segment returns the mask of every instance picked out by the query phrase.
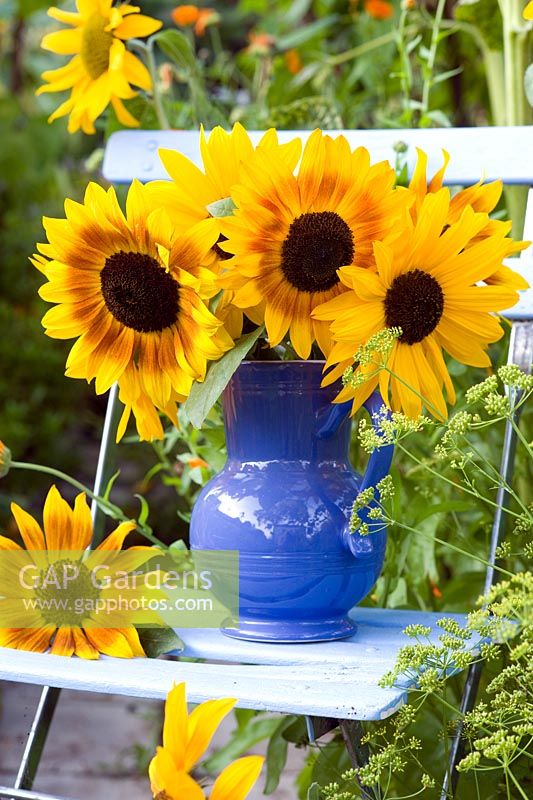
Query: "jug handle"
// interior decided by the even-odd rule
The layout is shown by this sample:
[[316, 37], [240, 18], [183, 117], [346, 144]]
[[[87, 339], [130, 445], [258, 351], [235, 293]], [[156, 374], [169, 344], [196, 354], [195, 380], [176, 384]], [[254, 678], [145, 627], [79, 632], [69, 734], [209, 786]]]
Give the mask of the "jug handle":
[[[370, 487], [375, 487], [389, 472], [392, 461], [394, 445], [386, 445], [375, 450], [371, 455], [360, 486], [360, 492]], [[317, 432], [318, 438], [326, 438], [335, 433], [350, 413], [352, 402], [333, 404], [329, 410], [325, 420]], [[365, 401], [364, 405], [370, 416], [374, 429], [378, 429], [380, 424], [380, 417], [390, 418], [390, 411], [385, 407], [379, 392], [375, 392]], [[368, 518], [368, 512], [372, 507], [376, 507], [379, 497], [376, 491], [376, 498], [364, 509], [358, 511], [361, 521], [368, 524], [370, 530], [382, 528], [383, 523], [378, 520], [374, 521]], [[357, 539], [350, 531], [348, 524], [344, 531], [343, 539], [348, 549], [357, 557], [362, 557], [361, 549], [355, 547]]]

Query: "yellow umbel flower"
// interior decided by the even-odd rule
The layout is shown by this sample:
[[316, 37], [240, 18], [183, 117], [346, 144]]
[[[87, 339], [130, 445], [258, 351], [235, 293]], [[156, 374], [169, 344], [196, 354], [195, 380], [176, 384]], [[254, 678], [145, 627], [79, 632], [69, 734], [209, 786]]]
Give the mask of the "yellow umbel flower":
[[[503, 189], [503, 182], [498, 180], [485, 184], [481, 179], [478, 183], [457, 192], [451, 199], [448, 216], [445, 227], [459, 220], [465, 208], [470, 206], [474, 211], [490, 214], [496, 207], [501, 197]], [[427, 183], [427, 174], [428, 156], [421, 150], [417, 148], [418, 160], [409, 187], [414, 197], [414, 201], [411, 210], [415, 219], [425, 195], [442, 189], [445, 172], [451, 156], [443, 150], [444, 164]], [[513, 289], [522, 290], [528, 288], [528, 283], [520, 274], [504, 265], [500, 265], [494, 273], [486, 276], [484, 280], [487, 284], [506, 285]], [[511, 232], [512, 221], [488, 219], [487, 224], [471, 241], [465, 243], [465, 247], [494, 235], [505, 237]], [[506, 238], [507, 249], [505, 253], [505, 258], [524, 249], [530, 244], [529, 243]]]
[[409, 212], [395, 234], [385, 241], [374, 244], [377, 272], [351, 267], [340, 269], [340, 277], [349, 291], [316, 309], [315, 317], [330, 322], [335, 343], [326, 365], [333, 368], [324, 381], [329, 384], [341, 376], [359, 347], [384, 328], [401, 328], [401, 336], [393, 342], [387, 364], [388, 370], [379, 370], [373, 362], [361, 364], [356, 372], [356, 386], [348, 383], [337, 396], [336, 403], [352, 400], [354, 412], [378, 386], [387, 405], [415, 419], [421, 413], [423, 397], [428, 411], [438, 418], [447, 417], [447, 406], [443, 396], [443, 386], [450, 404], [455, 401], [454, 389], [442, 354], [443, 349], [459, 361], [469, 366], [486, 367], [490, 365], [486, 347], [503, 335], [499, 321], [490, 313], [508, 308], [517, 301], [518, 293], [507, 286], [479, 286], [475, 284], [497, 269], [508, 249], [504, 236], [495, 235], [464, 248], [487, 224], [488, 216], [466, 208], [458, 221], [442, 232], [450, 212], [450, 196], [447, 188], [424, 196], [415, 223]]
[[355, 264], [362, 268], [375, 269], [372, 242], [383, 238], [392, 230], [406, 206], [407, 192], [394, 190], [395, 173], [386, 161], [371, 166], [369, 153], [362, 147], [352, 152], [345, 137], [332, 138], [315, 129], [306, 143], [297, 177], [289, 165], [267, 150], [258, 153], [247, 166], [245, 179], [233, 189], [232, 197], [236, 204], [234, 215], [221, 220], [222, 233], [229, 238], [223, 244], [224, 250], [236, 256], [226, 262], [227, 271], [220, 279], [221, 286], [235, 291], [234, 304], [244, 309], [264, 307], [264, 319], [271, 347], [279, 344], [289, 329], [292, 346], [300, 357], [308, 358], [315, 338], [325, 354], [331, 349], [328, 325], [311, 317], [312, 310], [318, 305], [347, 290], [338, 277], [339, 267]]
[[[204, 754], [216, 730], [222, 721], [234, 707], [236, 700], [232, 698], [206, 701], [198, 706], [188, 715], [185, 683], [176, 686], [170, 691], [166, 701], [163, 734], [163, 747], [159, 747], [155, 756], [150, 763], [149, 772], [153, 797], [158, 800], [205, 800], [204, 792], [189, 773]], [[209, 800], [245, 800], [258, 778], [264, 761], [261, 756], [250, 756], [239, 759], [225, 768], [215, 782], [209, 796]]]
[[48, 14], [55, 19], [72, 27], [48, 34], [43, 39], [41, 44], [43, 48], [62, 55], [74, 55], [69, 63], [58, 69], [46, 71], [42, 76], [46, 83], [36, 93], [72, 91], [70, 97], [57, 108], [49, 118], [50, 122], [69, 113], [68, 132], [73, 133], [81, 128], [87, 134], [95, 133], [94, 122], [111, 102], [119, 121], [124, 125], [134, 127], [140, 124], [127, 110], [122, 101], [137, 96], [132, 85], [148, 91], [153, 87], [149, 72], [139, 59], [127, 50], [124, 42], [131, 38], [148, 36], [161, 28], [162, 22], [139, 13], [139, 7], [127, 4], [113, 6], [113, 0], [76, 0], [78, 13], [64, 11], [53, 7], [48, 10]]
[[216, 360], [234, 344], [203, 300], [215, 293], [213, 272], [200, 266], [216, 240], [216, 232], [198, 225], [177, 237], [168, 216], [149, 204], [145, 187], [135, 181], [129, 189], [124, 217], [113, 189], [105, 190], [96, 184], [89, 184], [83, 204], [66, 200], [66, 219], [43, 219], [49, 243], [37, 246], [41, 254], [51, 261], [47, 265], [37, 258], [33, 262], [49, 280], [39, 291], [44, 300], [59, 304], [47, 312], [42, 322], [49, 337], [64, 339], [77, 338], [67, 361], [66, 376], [95, 381], [96, 393], [104, 393], [117, 381], [125, 408], [117, 437], [122, 438], [131, 412], [135, 415], [140, 436], [148, 440], [162, 437], [163, 431], [157, 408], [177, 424], [177, 403], [189, 394], [193, 380], [204, 380], [208, 360]]
[[[117, 615], [117, 627], [109, 624], [111, 618], [106, 616], [106, 628], [98, 627], [98, 614], [62, 607], [68, 594], [52, 590], [61, 568], [68, 569], [69, 577], [77, 569], [81, 600], [98, 600], [116, 599], [116, 590], [108, 588], [97, 589], [90, 572], [105, 562], [125, 565], [128, 572], [146, 563], [153, 555], [153, 548], [139, 547], [121, 551], [126, 536], [136, 528], [136, 522], [123, 522], [93, 551], [86, 556], [84, 551], [90, 545], [93, 533], [91, 514], [84, 493], [77, 495], [73, 510], [61, 496], [56, 487], [52, 486], [45, 501], [43, 514], [44, 530], [34, 518], [14, 502], [10, 505], [26, 550], [9, 538], [0, 535], [0, 582], [4, 598], [0, 600], [0, 625], [12, 622], [11, 627], [0, 627], [0, 646], [36, 652], [51, 651], [52, 655], [77, 656], [87, 659], [96, 659], [102, 654], [125, 658], [145, 655], [135, 627], [125, 623], [126, 614]], [[20, 576], [25, 568], [33, 567], [32, 572], [41, 575], [52, 568], [55, 578], [48, 581], [52, 588], [32, 587]]]
[[[216, 231], [217, 239], [209, 255], [207, 263], [214, 271], [220, 272], [231, 255], [224, 250], [225, 237], [221, 231], [221, 219], [211, 214], [210, 207], [217, 202], [231, 197], [233, 188], [244, 176], [244, 172], [256, 149], [241, 123], [236, 123], [229, 134], [217, 125], [207, 138], [202, 127], [200, 135], [200, 147], [204, 171], [200, 169], [181, 153], [174, 150], [160, 149], [159, 155], [172, 181], [155, 181], [146, 185], [155, 205], [166, 209], [178, 229], [187, 230], [190, 226], [200, 222]], [[257, 152], [268, 151], [273, 158], [283, 160], [292, 171], [296, 166], [301, 154], [301, 143], [299, 139], [280, 145], [275, 130], [270, 128], [261, 139], [257, 147]], [[235, 338], [241, 334], [243, 322], [243, 312], [232, 304], [233, 292], [225, 291], [217, 306], [216, 315], [222, 320], [230, 334]], [[252, 317], [258, 324], [262, 318], [252, 313]]]

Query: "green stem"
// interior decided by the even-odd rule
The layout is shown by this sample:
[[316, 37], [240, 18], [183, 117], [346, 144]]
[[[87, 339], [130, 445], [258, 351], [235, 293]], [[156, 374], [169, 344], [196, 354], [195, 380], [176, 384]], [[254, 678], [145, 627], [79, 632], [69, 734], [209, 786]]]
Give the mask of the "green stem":
[[[412, 459], [421, 467], [440, 479], [451, 485], [455, 489], [466, 493], [482, 501], [495, 508], [501, 508], [497, 503], [479, 495], [479, 493], [469, 489], [463, 485], [456, 482], [446, 477], [441, 473], [433, 469], [421, 460], [417, 458], [414, 454], [401, 445], [401, 443], [397, 442], [396, 446]], [[505, 512], [510, 515], [518, 518], [520, 515], [506, 508]]]
[[517, 780], [514, 776], [510, 769], [508, 769], [504, 772], [508, 773], [511, 779], [519, 792], [521, 796], [524, 800], [528, 800], [527, 796], [524, 792], [522, 788]]
[[[25, 462], [12, 461], [10, 465], [10, 469], [22, 469], [41, 473], [53, 476], [69, 484], [80, 491], [84, 493], [92, 500], [94, 500], [104, 513], [121, 522], [129, 522], [130, 518], [126, 517], [121, 508], [102, 497], [96, 494], [83, 484], [65, 473], [54, 468]], [[157, 546], [166, 549], [166, 546], [155, 537], [150, 528], [143, 523], [137, 522], [138, 529], [143, 536]]]
[[[337, 55], [328, 57], [326, 61], [327, 65], [335, 66], [360, 57], [381, 48], [387, 44], [394, 43], [397, 39], [397, 32], [394, 30], [388, 33], [364, 43]], [[407, 39], [411, 34], [415, 34], [417, 30], [417, 25], [411, 25], [404, 29], [404, 34]]]
[[427, 58], [426, 71], [423, 85], [422, 96], [422, 103], [421, 116], [426, 115], [429, 109], [430, 94], [433, 84], [433, 76], [435, 65], [439, 41], [442, 20], [446, 4], [446, 0], [439, 0], [436, 11], [432, 29], [432, 33], [428, 59]]
[[150, 39], [146, 47], [146, 53], [147, 67], [152, 78], [152, 86], [154, 106], [161, 130], [170, 130], [170, 125], [164, 109], [161, 93], [159, 87], [156, 63], [154, 52], [154, 42]]

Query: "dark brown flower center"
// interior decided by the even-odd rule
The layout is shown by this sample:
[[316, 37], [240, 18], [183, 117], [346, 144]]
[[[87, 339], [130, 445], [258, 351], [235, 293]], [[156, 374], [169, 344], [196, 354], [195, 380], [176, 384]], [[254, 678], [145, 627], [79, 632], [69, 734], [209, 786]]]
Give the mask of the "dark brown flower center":
[[440, 285], [434, 277], [426, 272], [418, 268], [398, 276], [394, 279], [385, 296], [385, 317], [387, 327], [400, 327], [403, 333], [398, 341], [411, 345], [423, 340], [436, 328], [442, 316], [444, 308], [444, 296]]
[[108, 258], [100, 275], [102, 293], [108, 310], [120, 323], [139, 332], [161, 331], [175, 323], [179, 312], [179, 285], [165, 269], [152, 257], [147, 254], [119, 251]]
[[87, 21], [83, 27], [82, 32], [82, 40], [80, 52], [81, 58], [86, 69], [90, 77], [95, 80], [107, 71], [109, 67], [109, 63], [110, 49], [113, 42], [113, 33], [104, 29], [109, 25], [109, 20], [105, 18], [98, 13], [94, 13]]
[[352, 232], [346, 222], [336, 212], [324, 211], [306, 213], [293, 220], [282, 246], [282, 257], [281, 268], [286, 279], [297, 289], [304, 292], [318, 292], [330, 289], [339, 282], [337, 271], [340, 267], [352, 264], [355, 251], [355, 245]]
[[220, 234], [216, 243], [211, 247], [212, 251], [216, 253], [220, 260], [227, 260], [233, 257], [233, 255], [223, 250], [220, 246], [220, 244], [227, 240], [227, 237], [222, 234]]

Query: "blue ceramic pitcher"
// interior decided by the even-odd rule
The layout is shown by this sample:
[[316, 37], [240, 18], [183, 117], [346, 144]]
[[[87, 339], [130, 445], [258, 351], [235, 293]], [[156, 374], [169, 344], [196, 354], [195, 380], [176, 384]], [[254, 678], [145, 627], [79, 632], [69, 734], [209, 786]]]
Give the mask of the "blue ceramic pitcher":
[[[374, 485], [389, 472], [393, 447], [385, 447], [373, 452], [363, 478], [354, 471], [349, 460], [350, 423], [348, 417], [351, 404], [331, 405], [340, 385], [321, 388], [323, 361], [260, 362], [243, 362], [222, 395], [228, 455], [224, 469], [206, 485], [195, 504], [191, 521], [191, 548], [203, 550], [239, 550], [239, 620], [222, 630], [230, 636], [255, 641], [294, 642], [329, 640], [351, 636], [356, 629], [347, 612], [367, 595], [381, 571], [386, 545], [386, 531], [381, 528], [365, 536], [349, 533], [348, 522], [354, 500], [360, 489]], [[374, 394], [365, 405], [371, 414], [382, 408], [381, 398]]]

